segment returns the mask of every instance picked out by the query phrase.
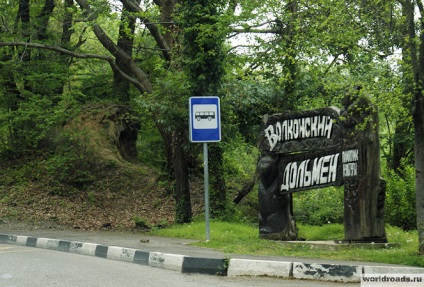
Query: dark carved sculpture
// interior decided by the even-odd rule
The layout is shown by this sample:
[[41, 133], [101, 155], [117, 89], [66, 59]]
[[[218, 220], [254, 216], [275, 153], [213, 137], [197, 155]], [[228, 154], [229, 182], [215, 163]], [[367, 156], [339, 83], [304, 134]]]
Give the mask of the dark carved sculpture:
[[380, 148], [378, 128], [378, 114], [376, 108], [367, 97], [359, 94], [360, 87], [356, 93], [346, 96], [343, 100], [344, 111], [342, 113], [342, 124], [344, 128], [343, 146], [343, 150], [357, 150], [357, 173], [344, 177], [345, 187], [344, 211], [345, 241], [375, 242], [387, 242], [384, 226], [384, 205], [386, 186], [385, 181], [381, 178], [380, 169]]
[[359, 95], [358, 88], [355, 93], [347, 96], [343, 99], [344, 110], [340, 113], [338, 109], [332, 107], [308, 111], [292, 112], [264, 116], [262, 129], [259, 139], [259, 147], [262, 155], [257, 167], [259, 178], [259, 230], [260, 238], [279, 240], [294, 240], [298, 236], [293, 214], [292, 201], [292, 192], [334, 185], [345, 185], [344, 208], [345, 240], [351, 242], [387, 242], [384, 226], [385, 181], [380, 176], [378, 120], [377, 110], [367, 98]]
[[295, 240], [297, 237], [297, 230], [293, 218], [291, 204], [292, 206], [291, 197], [289, 194], [281, 195], [279, 191], [278, 170], [278, 157], [267, 155], [260, 159], [257, 169], [260, 178], [259, 185], [259, 230], [260, 238], [263, 238], [277, 240]]

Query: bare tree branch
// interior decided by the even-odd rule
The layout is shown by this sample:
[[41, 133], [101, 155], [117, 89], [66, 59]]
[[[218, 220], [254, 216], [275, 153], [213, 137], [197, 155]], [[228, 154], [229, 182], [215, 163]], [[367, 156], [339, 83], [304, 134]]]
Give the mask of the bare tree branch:
[[44, 44], [25, 42], [0, 42], [0, 46], [22, 46], [26, 47], [43, 49], [48, 50], [54, 51], [62, 54], [71, 56], [77, 58], [85, 58], [83, 59], [91, 58], [104, 60], [109, 61], [109, 60], [113, 60], [113, 58], [109, 56], [96, 54], [87, 53], [83, 54], [76, 53], [72, 51], [56, 46], [53, 46]]
[[255, 25], [243, 26], [242, 28], [232, 27], [231, 30], [232, 32], [239, 33], [275, 33], [273, 34], [281, 33], [281, 29], [277, 29], [271, 28], [272, 29], [267, 28], [263, 29], [258, 29], [258, 28], [275, 23], [277, 23], [277, 21], [275, 20], [271, 20]]
[[[140, 17], [138, 17], [141, 21], [147, 28], [148, 29], [155, 40], [157, 44], [161, 50], [164, 57], [166, 61], [170, 62], [171, 61], [171, 57], [170, 48], [167, 44], [164, 38], [160, 32], [158, 27], [151, 22], [148, 18]], [[120, 0], [125, 6], [129, 11], [136, 13], [140, 12], [144, 12], [140, 6], [138, 4], [131, 0]], [[163, 5], [163, 1], [160, 1], [161, 5]]]
[[[93, 30], [97, 38], [108, 51], [122, 63], [125, 63], [135, 78], [130, 82], [134, 83], [134, 81], [138, 82], [137, 88], [142, 92], [152, 93], [153, 89], [152, 84], [148, 76], [135, 62], [131, 57], [116, 45], [113, 41], [104, 31], [99, 24], [92, 24]], [[88, 16], [89, 20], [94, 21], [96, 17], [92, 11], [90, 6], [86, 0], [76, 0], [76, 1]], [[127, 80], [128, 74], [126, 78]]]
[[232, 46], [229, 50], [228, 48], [227, 53], [229, 53], [239, 48], [256, 48], [259, 46], [255, 45], [234, 45], [236, 46]]
[[246, 27], [248, 28], [231, 28], [231, 32], [238, 33], [249, 33], [266, 34], [276, 34], [281, 33], [281, 30], [275, 29], [251, 29], [251, 27]]
[[336, 54], [338, 55], [334, 55], [332, 60], [330, 64], [327, 67], [324, 73], [325, 76], [330, 70], [337, 62], [339, 59], [340, 54]]

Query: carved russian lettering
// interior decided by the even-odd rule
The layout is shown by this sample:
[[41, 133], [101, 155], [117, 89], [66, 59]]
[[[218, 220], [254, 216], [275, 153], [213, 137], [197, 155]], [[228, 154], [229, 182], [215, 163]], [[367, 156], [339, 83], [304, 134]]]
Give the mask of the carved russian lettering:
[[317, 158], [304, 160], [300, 162], [291, 162], [283, 167], [284, 171], [281, 180], [280, 192], [286, 192], [302, 190], [327, 186], [328, 184], [335, 185], [337, 181], [339, 161], [339, 153], [335, 154], [327, 155]]
[[[259, 190], [260, 209], [259, 214], [260, 237], [279, 240], [293, 240], [298, 236], [293, 215], [291, 193], [328, 186], [345, 184], [345, 241], [386, 241], [383, 216], [384, 212], [385, 183], [380, 177], [378, 129], [376, 111], [367, 99], [349, 97], [343, 100], [344, 111], [332, 107], [308, 111], [292, 112], [264, 116], [259, 142], [262, 158], [257, 166], [260, 175]], [[365, 123], [365, 130], [361, 130], [357, 127]], [[358, 112], [366, 110], [368, 114]], [[343, 122], [339, 117], [342, 112]]]

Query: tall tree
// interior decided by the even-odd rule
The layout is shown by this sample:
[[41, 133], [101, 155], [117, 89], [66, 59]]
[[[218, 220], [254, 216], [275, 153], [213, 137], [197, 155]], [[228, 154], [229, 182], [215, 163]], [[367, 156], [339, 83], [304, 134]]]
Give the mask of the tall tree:
[[[174, 194], [176, 202], [176, 223], [183, 223], [190, 222], [192, 218], [187, 157], [184, 146], [186, 141], [184, 132], [179, 124], [182, 120], [178, 119], [171, 122], [167, 122], [160, 108], [153, 108], [154, 119], [156, 119], [158, 128], [165, 141], [170, 140], [170, 142], [165, 142], [167, 149], [171, 154], [168, 158], [172, 163], [168, 165], [173, 167], [173, 174], [175, 178], [175, 183]], [[157, 80], [149, 77], [146, 70], [136, 63], [136, 59], [129, 53], [132, 48], [123, 49], [111, 39], [99, 24], [93, 23], [92, 25], [95, 35], [102, 44], [115, 58], [115, 60], [119, 65], [113, 63], [112, 69], [126, 80], [132, 82], [142, 94], [152, 94], [154, 91], [154, 81]], [[170, 26], [172, 19], [171, 17], [175, 8], [176, 1], [155, 1], [161, 12], [163, 23], [167, 29], [160, 30], [156, 23], [152, 23], [147, 17], [138, 15], [146, 14], [136, 1], [132, 0], [122, 0], [125, 10], [130, 12], [137, 16], [150, 32], [162, 54], [164, 63], [162, 75], [166, 74], [167, 70], [170, 66], [172, 58], [172, 48], [171, 46], [173, 38], [171, 33]], [[95, 15], [90, 5], [84, 0], [77, 0], [77, 2], [89, 15], [89, 20], [95, 20]], [[171, 125], [175, 129], [168, 129]], [[121, 34], [124, 38], [129, 37]], [[135, 22], [131, 22], [133, 26]]]
[[412, 107], [412, 113], [414, 128], [414, 153], [415, 157], [416, 185], [416, 201], [417, 225], [419, 240], [419, 254], [424, 255], [424, 165], [424, 77], [424, 10], [423, 3], [419, 0], [403, 0], [399, 1], [402, 6], [404, 15], [407, 34], [404, 42], [405, 46], [402, 48], [409, 52], [409, 60], [412, 68], [413, 80]]
[[[197, 0], [183, 0], [179, 10], [178, 23], [182, 28], [184, 51], [183, 49], [184, 57], [183, 62], [185, 71], [187, 71], [188, 79], [191, 84], [190, 92], [191, 96], [219, 96], [222, 79], [224, 75], [224, 63], [225, 55], [223, 46], [225, 41], [228, 29], [228, 23], [226, 18], [222, 12], [225, 1], [217, 0], [213, 1]], [[223, 167], [223, 148], [218, 142], [210, 146], [211, 195], [211, 214], [213, 217], [222, 216], [225, 210], [226, 204], [226, 190]]]

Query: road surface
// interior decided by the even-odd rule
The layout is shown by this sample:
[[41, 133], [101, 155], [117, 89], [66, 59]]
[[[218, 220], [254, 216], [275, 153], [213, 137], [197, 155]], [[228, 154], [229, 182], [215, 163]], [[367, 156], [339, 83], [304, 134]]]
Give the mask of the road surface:
[[294, 280], [287, 280], [275, 278], [234, 277], [188, 274], [129, 263], [95, 257], [44, 249], [0, 244], [0, 287], [25, 286], [38, 287], [58, 287], [62, 286], [71, 287], [93, 287], [100, 286], [105, 287], [130, 286], [167, 287], [183, 287], [216, 286], [234, 287], [238, 286], [249, 287], [266, 286], [309, 287], [332, 287], [347, 286], [356, 287], [361, 284], [330, 283], [326, 282]]

